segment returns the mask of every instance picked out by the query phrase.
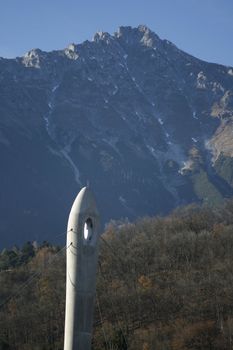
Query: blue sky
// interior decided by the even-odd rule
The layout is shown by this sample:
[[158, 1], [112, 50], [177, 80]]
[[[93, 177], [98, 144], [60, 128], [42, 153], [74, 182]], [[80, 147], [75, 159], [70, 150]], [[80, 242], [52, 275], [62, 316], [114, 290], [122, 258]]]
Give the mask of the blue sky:
[[112, 34], [121, 25], [137, 26], [141, 24], [145, 24], [158, 34], [161, 38], [169, 40], [185, 51], [207, 61], [220, 63], [233, 66], [233, 0], [114, 0], [87, 0], [83, 1], [75, 0], [0, 0], [0, 57], [11, 57], [20, 56], [32, 48], [40, 48], [47, 51], [66, 47], [70, 42], [80, 43], [86, 39], [90, 40], [96, 31], [106, 31]]

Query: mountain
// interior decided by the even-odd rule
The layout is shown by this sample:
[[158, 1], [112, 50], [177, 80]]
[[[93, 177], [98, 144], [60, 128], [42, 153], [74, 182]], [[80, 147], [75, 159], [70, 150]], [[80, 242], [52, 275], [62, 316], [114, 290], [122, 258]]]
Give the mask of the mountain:
[[113, 219], [127, 218], [134, 219], [140, 216], [165, 214], [176, 207], [196, 201], [214, 205], [222, 202], [223, 198], [233, 196], [233, 68], [202, 61], [180, 50], [169, 41], [161, 39], [144, 25], [137, 28], [121, 27], [112, 35], [102, 32], [96, 33], [92, 41], [86, 41], [78, 45], [72, 44], [63, 50], [48, 52], [35, 49], [16, 59], [0, 59], [0, 158], [1, 164], [0, 181], [1, 185], [0, 200], [0, 245], [5, 246], [30, 240], [56, 240], [58, 235], [65, 231], [67, 219], [72, 202], [80, 188], [89, 182], [96, 196], [103, 223]]

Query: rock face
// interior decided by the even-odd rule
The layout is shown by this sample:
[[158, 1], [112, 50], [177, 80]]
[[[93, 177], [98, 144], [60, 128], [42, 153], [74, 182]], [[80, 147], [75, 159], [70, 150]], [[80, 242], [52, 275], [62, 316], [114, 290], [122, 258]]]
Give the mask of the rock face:
[[113, 35], [101, 32], [95, 34], [93, 40], [78, 45], [72, 44], [62, 51], [44, 52], [38, 49], [32, 50], [23, 57], [12, 59], [0, 59], [0, 155], [1, 165], [0, 180], [1, 184], [0, 201], [0, 245], [4, 246], [29, 240], [57, 239], [56, 235], [65, 231], [68, 213], [72, 202], [80, 188], [89, 181], [97, 199], [103, 221], [127, 217], [131, 219], [144, 215], [165, 214], [174, 207], [196, 201], [202, 201], [215, 204], [233, 193], [233, 68], [204, 62], [185, 53], [166, 40], [162, 40], [144, 25], [137, 28], [122, 27]]

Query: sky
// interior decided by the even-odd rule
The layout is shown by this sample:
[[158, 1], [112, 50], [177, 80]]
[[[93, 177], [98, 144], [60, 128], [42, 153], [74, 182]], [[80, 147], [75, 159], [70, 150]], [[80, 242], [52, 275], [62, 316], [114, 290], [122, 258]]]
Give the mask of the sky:
[[87, 0], [83, 1], [79, 0], [0, 0], [0, 56], [11, 58], [23, 55], [32, 48], [39, 48], [46, 51], [65, 48], [72, 42], [77, 44], [87, 40], [91, 40], [97, 31], [105, 31], [113, 34], [119, 26], [128, 25], [135, 27], [141, 24], [145, 24], [163, 39], [169, 40], [183, 50], [197, 57], [207, 61], [233, 66], [233, 0]]

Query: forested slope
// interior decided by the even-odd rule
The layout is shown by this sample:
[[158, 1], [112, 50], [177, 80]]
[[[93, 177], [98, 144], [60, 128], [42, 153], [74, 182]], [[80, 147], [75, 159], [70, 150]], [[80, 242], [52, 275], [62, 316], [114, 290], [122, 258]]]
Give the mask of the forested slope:
[[[101, 240], [97, 287], [97, 300], [95, 314], [93, 349], [97, 350], [124, 349], [139, 350], [170, 349], [174, 350], [197, 349], [212, 349], [217, 350], [232, 349], [233, 321], [233, 201], [229, 201], [219, 210], [191, 206], [181, 209], [164, 218], [145, 218], [133, 224], [113, 223], [109, 225]], [[63, 350], [63, 337], [65, 294], [65, 250], [59, 252], [58, 248], [45, 243], [39, 247], [28, 243], [21, 249], [14, 248], [10, 251], [3, 250], [0, 256], [0, 303], [4, 303], [0, 309], [0, 349], [23, 350]], [[13, 294], [14, 298], [6, 299]]]

